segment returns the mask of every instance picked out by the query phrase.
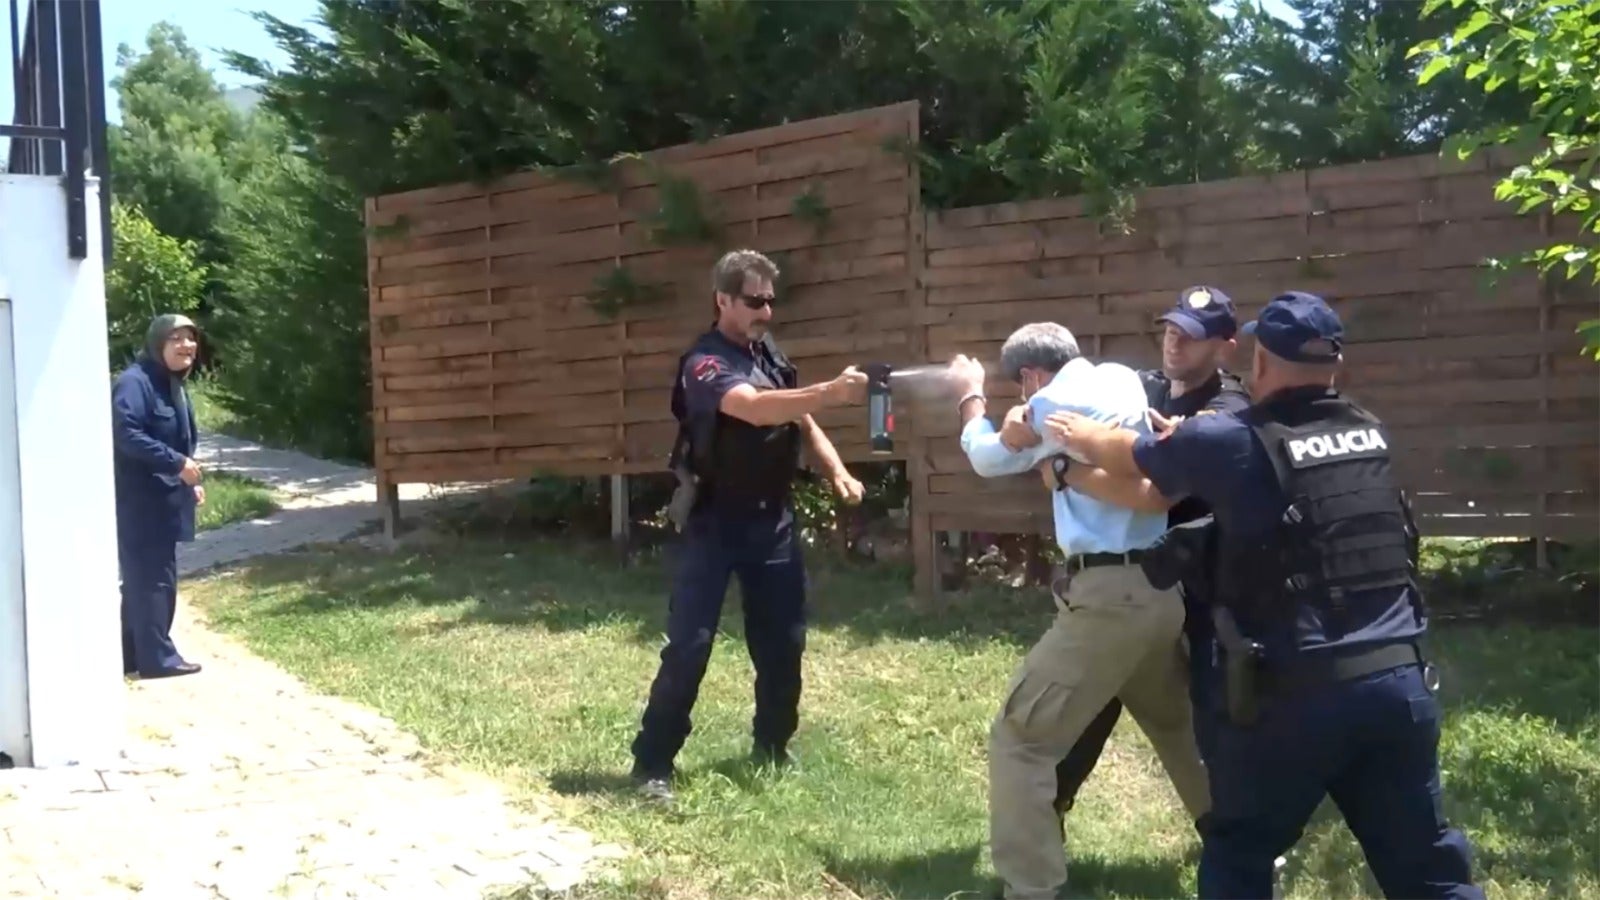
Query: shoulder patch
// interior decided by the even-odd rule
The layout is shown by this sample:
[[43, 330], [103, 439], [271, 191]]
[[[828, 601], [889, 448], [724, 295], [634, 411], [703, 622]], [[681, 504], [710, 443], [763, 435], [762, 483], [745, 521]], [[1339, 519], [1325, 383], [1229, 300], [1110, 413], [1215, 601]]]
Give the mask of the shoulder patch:
[[691, 373], [697, 380], [708, 383], [712, 381], [721, 370], [721, 362], [716, 356], [708, 355], [698, 360], [692, 368]]

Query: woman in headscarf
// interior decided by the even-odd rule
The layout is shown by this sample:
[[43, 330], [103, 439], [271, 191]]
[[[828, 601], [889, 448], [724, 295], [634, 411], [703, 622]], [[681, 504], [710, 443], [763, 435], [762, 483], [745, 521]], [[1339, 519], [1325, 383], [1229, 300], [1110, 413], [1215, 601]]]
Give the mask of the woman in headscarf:
[[170, 636], [176, 608], [176, 545], [194, 539], [196, 507], [204, 501], [200, 466], [192, 459], [198, 441], [195, 420], [184, 386], [199, 350], [199, 328], [184, 315], [156, 316], [147, 332], [145, 343], [135, 362], [119, 375], [112, 389], [114, 457], [124, 671], [146, 679], [198, 673], [200, 666], [183, 660]]

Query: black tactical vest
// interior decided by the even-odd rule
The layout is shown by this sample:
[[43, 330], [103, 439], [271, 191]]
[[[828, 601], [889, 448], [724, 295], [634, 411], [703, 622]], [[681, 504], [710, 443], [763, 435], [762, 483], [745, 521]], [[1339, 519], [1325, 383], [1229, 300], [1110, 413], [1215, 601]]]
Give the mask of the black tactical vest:
[[1201, 389], [1184, 395], [1174, 400], [1171, 396], [1171, 380], [1159, 369], [1139, 370], [1140, 377], [1146, 392], [1148, 405], [1164, 416], [1181, 415], [1190, 416], [1207, 407], [1216, 396], [1227, 393], [1239, 395], [1244, 406], [1249, 406], [1248, 392], [1238, 377], [1219, 369], [1216, 379], [1207, 383]]
[[[1310, 612], [1330, 643], [1377, 620], [1391, 608], [1396, 592], [1381, 590], [1410, 586], [1415, 603], [1422, 595], [1413, 578], [1418, 538], [1406, 498], [1393, 482], [1386, 430], [1374, 415], [1330, 390], [1294, 392], [1239, 414], [1266, 450], [1287, 503], [1279, 528], [1258, 539], [1241, 539], [1224, 532], [1219, 536], [1217, 599], [1266, 632], [1287, 633]], [[1354, 595], [1387, 598], [1365, 609]], [[1421, 621], [1421, 608], [1412, 609]]]
[[[1219, 369], [1216, 376], [1197, 390], [1183, 395], [1175, 400], [1171, 396], [1171, 381], [1161, 369], [1146, 369], [1138, 372], [1144, 387], [1149, 407], [1165, 417], [1177, 415], [1192, 416], [1209, 407], [1212, 401], [1222, 394], [1236, 394], [1241, 408], [1250, 406], [1248, 392], [1238, 377]], [[1199, 519], [1210, 512], [1209, 506], [1197, 497], [1189, 496], [1178, 501], [1168, 510], [1168, 526], [1172, 527]], [[1184, 580], [1194, 594], [1203, 589], [1198, 576], [1192, 575]]]
[[[792, 422], [774, 426], [757, 426], [718, 411], [713, 415], [689, 418], [684, 397], [684, 364], [691, 355], [708, 349], [708, 342], [721, 339], [715, 331], [702, 335], [679, 360], [671, 401], [672, 411], [679, 424], [679, 440], [673, 456], [686, 455], [691, 473], [698, 479], [699, 491], [696, 505], [728, 509], [754, 508], [762, 503], [779, 504], [787, 500], [800, 461], [801, 437], [799, 425]], [[772, 378], [775, 389], [793, 389], [798, 385], [798, 371], [776, 345], [769, 333], [751, 348], [756, 357], [756, 372]]]

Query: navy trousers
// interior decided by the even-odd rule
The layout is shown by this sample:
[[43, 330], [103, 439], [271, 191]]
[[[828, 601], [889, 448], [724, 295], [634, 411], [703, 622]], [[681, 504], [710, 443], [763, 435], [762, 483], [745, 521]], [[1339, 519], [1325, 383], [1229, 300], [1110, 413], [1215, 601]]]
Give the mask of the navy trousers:
[[184, 661], [173, 644], [170, 634], [175, 615], [177, 575], [176, 542], [137, 542], [119, 541], [118, 553], [121, 584], [121, 613], [124, 673], [151, 674], [180, 664]]
[[801, 662], [805, 644], [805, 573], [792, 509], [782, 508], [741, 514], [695, 511], [687, 524], [672, 585], [667, 622], [667, 640], [632, 749], [638, 770], [655, 775], [667, 774], [692, 729], [691, 714], [709, 660], [730, 578], [736, 574], [740, 583], [747, 646], [755, 672], [753, 734], [756, 747], [782, 751], [797, 728], [801, 686]]
[[1220, 714], [1215, 717], [1209, 769], [1213, 806], [1204, 835], [1197, 885], [1200, 898], [1262, 898], [1271, 896], [1273, 861], [1288, 851], [1325, 795], [1331, 796], [1359, 844], [1383, 892], [1390, 898], [1483, 898], [1485, 893], [1471, 882], [1471, 848], [1462, 833], [1448, 825], [1443, 815], [1437, 750], [1440, 733], [1440, 709], [1417, 664], [1327, 686], [1263, 705], [1256, 724], [1239, 728]]
[[1216, 656], [1216, 637], [1209, 604], [1192, 598], [1191, 591], [1186, 588], [1182, 591], [1185, 607], [1184, 629], [1189, 649], [1189, 691], [1194, 710], [1193, 718], [1197, 749], [1203, 761], [1209, 761], [1214, 740], [1215, 711], [1226, 709]]

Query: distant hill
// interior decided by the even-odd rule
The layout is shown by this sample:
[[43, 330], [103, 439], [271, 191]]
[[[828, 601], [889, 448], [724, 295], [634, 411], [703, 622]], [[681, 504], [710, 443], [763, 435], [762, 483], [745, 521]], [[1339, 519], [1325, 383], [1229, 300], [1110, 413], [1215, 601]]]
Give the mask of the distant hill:
[[262, 94], [257, 88], [248, 86], [223, 89], [223, 100], [231, 109], [242, 115], [249, 115], [262, 100]]

